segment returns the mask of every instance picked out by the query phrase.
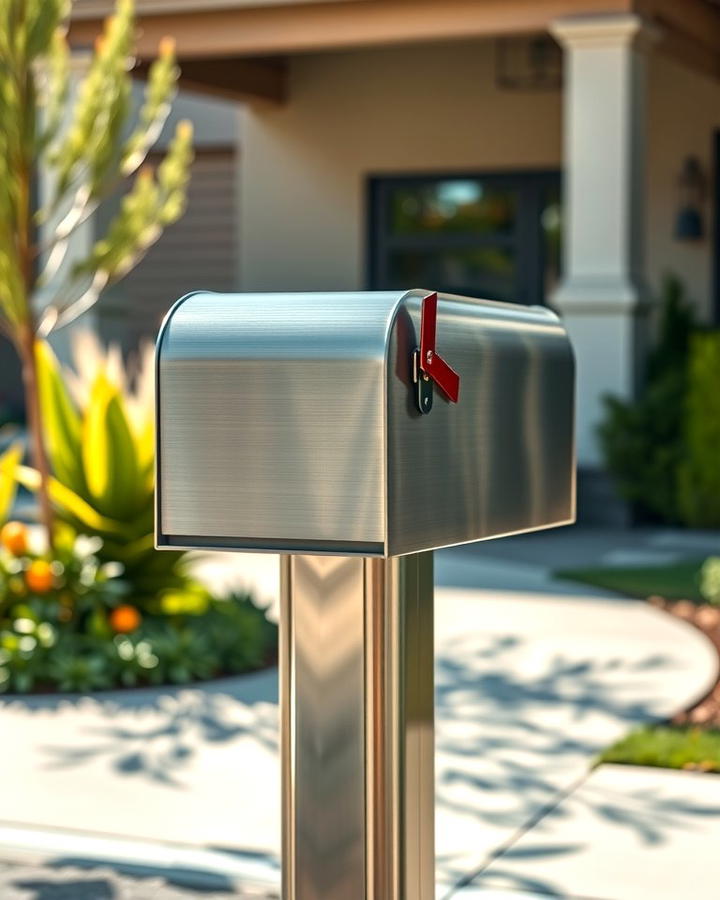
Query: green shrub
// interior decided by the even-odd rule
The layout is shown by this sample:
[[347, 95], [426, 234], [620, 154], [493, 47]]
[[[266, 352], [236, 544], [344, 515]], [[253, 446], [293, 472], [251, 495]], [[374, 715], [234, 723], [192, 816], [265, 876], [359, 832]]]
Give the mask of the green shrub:
[[678, 469], [684, 453], [682, 434], [686, 379], [682, 370], [669, 370], [648, 383], [642, 396], [637, 402], [629, 402], [610, 396], [604, 398], [605, 419], [599, 430], [600, 442], [608, 470], [614, 478], [621, 496], [644, 512], [667, 522], [679, 522], [681, 517], [678, 501]]
[[[50, 494], [57, 516], [79, 532], [101, 537], [100, 559], [121, 563], [135, 603], [144, 609], [157, 603], [165, 592], [189, 591], [193, 596], [201, 589], [185, 573], [184, 554], [153, 549], [154, 495], [154, 380], [152, 346], [143, 347], [130, 373], [124, 365], [118, 347], [103, 348], [94, 333], [84, 331], [73, 334], [73, 368], [62, 369], [47, 343], [39, 342], [36, 349], [47, 450], [54, 475], [50, 483]], [[39, 476], [33, 469], [19, 467], [19, 479], [31, 490], [39, 484]]]
[[[74, 334], [75, 370], [62, 369], [46, 343], [36, 345], [48, 451], [54, 474], [48, 485], [57, 515], [52, 544], [33, 549], [29, 530], [19, 522], [8, 522], [0, 528], [0, 692], [45, 689], [84, 691], [148, 684], [181, 683], [254, 669], [272, 660], [276, 650], [276, 629], [246, 595], [215, 597], [187, 571], [188, 554], [156, 551], [153, 547], [154, 419], [152, 350], [148, 346], [129, 373], [117, 348], [104, 349], [90, 332]], [[39, 473], [21, 464], [22, 448], [14, 444], [0, 456], [0, 526], [11, 509], [17, 481], [35, 489]]]
[[679, 507], [682, 521], [693, 527], [710, 528], [720, 525], [720, 333], [702, 333], [692, 337], [684, 425], [684, 453], [678, 467]]
[[598, 430], [599, 441], [609, 471], [615, 480], [621, 496], [644, 511], [668, 522], [682, 522], [683, 513], [679, 503], [678, 470], [686, 452], [684, 433], [688, 359], [691, 336], [695, 326], [692, 311], [685, 298], [678, 279], [669, 276], [664, 283], [660, 325], [657, 344], [648, 356], [644, 389], [638, 399], [630, 402], [611, 396], [604, 397], [605, 417]]
[[700, 571], [700, 591], [704, 599], [709, 603], [720, 606], [720, 557], [709, 557], [703, 564]]
[[276, 628], [246, 594], [217, 598], [196, 590], [193, 603], [188, 600], [193, 591], [179, 592], [169, 604], [159, 600], [153, 611], [137, 609], [120, 564], [101, 562], [101, 539], [78, 536], [68, 525], [57, 528], [52, 556], [33, 549], [27, 528], [14, 521], [0, 531], [0, 692], [57, 689], [65, 691], [87, 691], [146, 685], [177, 684], [255, 669], [273, 659], [276, 646]]

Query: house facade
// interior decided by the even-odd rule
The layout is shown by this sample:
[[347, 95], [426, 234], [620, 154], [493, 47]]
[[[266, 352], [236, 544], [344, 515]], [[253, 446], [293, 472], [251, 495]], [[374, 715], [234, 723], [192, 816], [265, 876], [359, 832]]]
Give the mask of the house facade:
[[[235, 287], [248, 291], [429, 287], [520, 303], [549, 303], [561, 313], [573, 340], [578, 363], [578, 455], [581, 495], [595, 496], [594, 515], [611, 519], [620, 513], [606, 488], [595, 434], [604, 393], [630, 397], [636, 391], [664, 273], [676, 274], [705, 322], [720, 318], [715, 190], [720, 122], [720, 6], [709, 0], [388, 0], [204, 0], [138, 0], [140, 55], [150, 56], [163, 33], [175, 36], [187, 87], [238, 101], [226, 111], [238, 124]], [[76, 0], [71, 36], [78, 49], [90, 44], [111, 4], [102, 0]], [[189, 271], [187, 289], [205, 287]]]

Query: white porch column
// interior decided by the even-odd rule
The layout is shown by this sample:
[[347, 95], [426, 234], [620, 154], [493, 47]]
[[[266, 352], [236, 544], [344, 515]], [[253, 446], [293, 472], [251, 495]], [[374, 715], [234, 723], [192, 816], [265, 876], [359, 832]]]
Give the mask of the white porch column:
[[644, 87], [642, 54], [637, 47], [642, 21], [637, 15], [627, 14], [561, 18], [552, 23], [551, 32], [565, 50], [564, 127], [564, 278], [552, 301], [562, 314], [576, 352], [578, 372], [577, 417], [578, 461], [581, 466], [596, 467], [601, 463], [595, 432], [601, 413], [601, 398], [606, 392], [628, 397], [634, 393], [639, 356], [638, 343], [643, 296], [641, 276], [641, 236]]
[[[53, 277], [39, 289], [37, 300], [40, 307], [51, 302], [73, 265], [88, 256], [95, 240], [95, 224], [91, 216], [78, 227], [69, 238], [67, 251], [61, 266]], [[97, 325], [97, 314], [95, 309], [91, 309], [67, 327], [51, 334], [50, 341], [58, 357], [65, 363], [70, 362], [70, 334], [74, 328], [95, 329]], [[85, 51], [72, 52], [70, 64], [70, 87], [68, 100], [66, 104], [65, 120], [61, 127], [67, 127], [72, 115], [79, 85], [85, 77], [90, 67], [91, 55]], [[41, 207], [50, 202], [55, 189], [55, 180], [52, 171], [41, 165], [38, 171], [38, 202]], [[54, 233], [59, 222], [66, 210], [62, 210], [39, 228], [38, 238], [41, 244], [50, 239]], [[47, 261], [47, 255], [40, 260], [42, 268]]]

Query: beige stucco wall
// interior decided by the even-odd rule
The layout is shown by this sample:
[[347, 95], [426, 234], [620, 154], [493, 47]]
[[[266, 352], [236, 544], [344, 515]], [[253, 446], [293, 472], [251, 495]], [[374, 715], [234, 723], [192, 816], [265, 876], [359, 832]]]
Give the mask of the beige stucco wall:
[[691, 70], [656, 51], [651, 57], [649, 67], [647, 121], [648, 132], [646, 182], [647, 199], [646, 214], [646, 255], [648, 279], [651, 288], [657, 291], [664, 272], [672, 272], [678, 275], [686, 286], [689, 295], [705, 318], [710, 314], [712, 270], [712, 207], [709, 183], [705, 206], [706, 238], [696, 242], [678, 241], [672, 236], [679, 202], [677, 180], [685, 156], [694, 155], [700, 159], [709, 182], [713, 173], [712, 151], [714, 130], [720, 128], [720, 83]]
[[[561, 99], [559, 91], [509, 91], [496, 88], [493, 41], [300, 56], [290, 60], [290, 101], [280, 109], [262, 105], [243, 112], [242, 129], [239, 280], [243, 290], [302, 289], [354, 289], [363, 286], [365, 274], [365, 187], [368, 174], [421, 171], [545, 168], [561, 167]], [[720, 126], [720, 84], [672, 61], [656, 49], [649, 59], [647, 98], [646, 230], [646, 276], [651, 289], [656, 292], [665, 271], [678, 273], [703, 315], [710, 313], [711, 238], [695, 243], [679, 242], [672, 236], [678, 201], [676, 181], [684, 157], [696, 153], [711, 174], [712, 129]], [[706, 205], [707, 233], [712, 228], [709, 194]]]
[[367, 175], [410, 171], [483, 170], [559, 167], [561, 145], [559, 92], [515, 92], [496, 89], [492, 42], [346, 52], [320, 56], [295, 57], [290, 63], [290, 98], [286, 107], [248, 109], [242, 126], [241, 187], [240, 282], [244, 290], [300, 289], [356, 289], [363, 286], [365, 259], [365, 191]]

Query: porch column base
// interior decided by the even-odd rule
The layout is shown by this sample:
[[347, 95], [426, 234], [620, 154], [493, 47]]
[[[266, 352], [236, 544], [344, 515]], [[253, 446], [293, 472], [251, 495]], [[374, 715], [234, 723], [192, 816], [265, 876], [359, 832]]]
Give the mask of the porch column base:
[[577, 458], [584, 467], [601, 468], [602, 458], [596, 436], [597, 428], [603, 417], [603, 398], [608, 394], [629, 398], [635, 393], [639, 378], [640, 365], [644, 355], [644, 339], [648, 306], [640, 289], [630, 282], [619, 279], [573, 279], [562, 284], [554, 295], [553, 304], [562, 316], [577, 358]]

